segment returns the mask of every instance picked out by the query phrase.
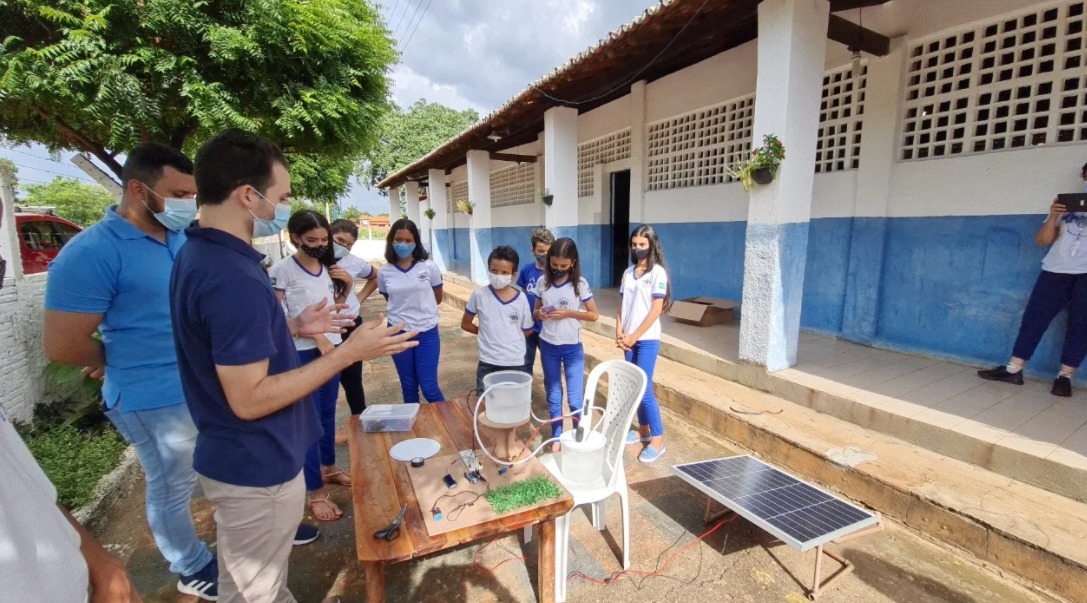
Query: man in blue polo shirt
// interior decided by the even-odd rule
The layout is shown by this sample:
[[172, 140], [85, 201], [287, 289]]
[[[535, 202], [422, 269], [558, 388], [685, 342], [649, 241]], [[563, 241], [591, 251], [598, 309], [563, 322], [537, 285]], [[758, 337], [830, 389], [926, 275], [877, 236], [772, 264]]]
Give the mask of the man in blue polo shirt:
[[273, 143], [254, 134], [228, 129], [205, 143], [196, 155], [195, 176], [199, 191], [200, 225], [187, 229], [188, 242], [178, 255], [171, 281], [172, 316], [182, 384], [198, 433], [194, 464], [207, 498], [215, 505], [221, 601], [231, 603], [246, 601], [294, 602], [286, 585], [288, 560], [295, 530], [303, 515], [306, 489], [301, 470], [307, 450], [322, 432], [309, 394], [352, 363], [402, 351], [414, 346], [415, 331], [396, 335], [405, 325], [385, 327], [383, 318], [360, 326], [342, 345], [302, 368], [291, 337], [337, 332], [352, 320], [337, 321], [322, 301], [288, 321], [261, 265], [262, 255], [251, 247], [252, 238], [281, 231], [290, 213], [290, 178], [285, 157]]
[[170, 322], [169, 281], [175, 258], [186, 239], [180, 229], [188, 225], [196, 214], [193, 162], [176, 150], [152, 143], [138, 145], [128, 156], [122, 170], [123, 192], [120, 204], [108, 209], [104, 218], [72, 239], [50, 266], [45, 299], [44, 348], [49, 360], [82, 367], [94, 377], [104, 377], [102, 392], [106, 414], [124, 438], [133, 445], [146, 475], [146, 510], [151, 531], [172, 572], [180, 575], [178, 591], [214, 601], [217, 595], [217, 565], [210, 550], [196, 535], [190, 504], [197, 478], [191, 465], [197, 433], [183, 396]]

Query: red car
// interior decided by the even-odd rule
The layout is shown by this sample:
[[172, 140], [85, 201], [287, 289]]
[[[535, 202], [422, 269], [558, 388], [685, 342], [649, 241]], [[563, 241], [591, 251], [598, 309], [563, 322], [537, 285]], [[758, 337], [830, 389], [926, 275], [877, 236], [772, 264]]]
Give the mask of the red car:
[[49, 213], [26, 213], [16, 212], [15, 219], [19, 236], [24, 275], [46, 272], [50, 263], [57, 256], [61, 248], [73, 237], [82, 231], [81, 227], [69, 221]]

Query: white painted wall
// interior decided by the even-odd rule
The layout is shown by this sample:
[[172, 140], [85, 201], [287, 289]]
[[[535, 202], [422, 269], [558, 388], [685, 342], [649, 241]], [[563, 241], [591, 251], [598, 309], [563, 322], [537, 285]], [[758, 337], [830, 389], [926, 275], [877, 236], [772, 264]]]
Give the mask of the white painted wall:
[[[31, 419], [34, 407], [40, 402], [42, 395], [42, 375], [46, 362], [42, 349], [42, 320], [46, 274], [34, 274], [15, 280], [7, 280], [0, 292], [0, 409], [11, 418], [17, 421], [27, 421]], [[6, 260], [18, 262], [20, 258], [4, 255]]]
[[691, 111], [754, 92], [755, 88], [756, 42], [752, 41], [724, 53], [720, 54], [648, 84], [646, 88], [646, 122], [653, 122], [679, 114]]
[[629, 94], [578, 116], [578, 143], [595, 139], [630, 126], [630, 96]]

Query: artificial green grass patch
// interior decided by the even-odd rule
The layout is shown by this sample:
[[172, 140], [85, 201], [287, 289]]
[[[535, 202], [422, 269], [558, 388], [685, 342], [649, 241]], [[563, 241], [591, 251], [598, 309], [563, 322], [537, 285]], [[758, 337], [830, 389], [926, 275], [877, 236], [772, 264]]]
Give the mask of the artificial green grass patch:
[[538, 476], [506, 485], [490, 491], [485, 496], [495, 512], [500, 515], [504, 514], [512, 510], [533, 506], [541, 501], [561, 496], [562, 492], [548, 477]]

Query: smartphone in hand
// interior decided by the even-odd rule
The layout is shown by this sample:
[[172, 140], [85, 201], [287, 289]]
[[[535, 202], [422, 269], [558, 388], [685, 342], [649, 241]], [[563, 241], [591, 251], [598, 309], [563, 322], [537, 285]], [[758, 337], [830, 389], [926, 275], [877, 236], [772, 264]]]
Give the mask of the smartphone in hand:
[[555, 306], [551, 305], [543, 306], [540, 310], [542, 314], [549, 314], [555, 311], [556, 310]]

